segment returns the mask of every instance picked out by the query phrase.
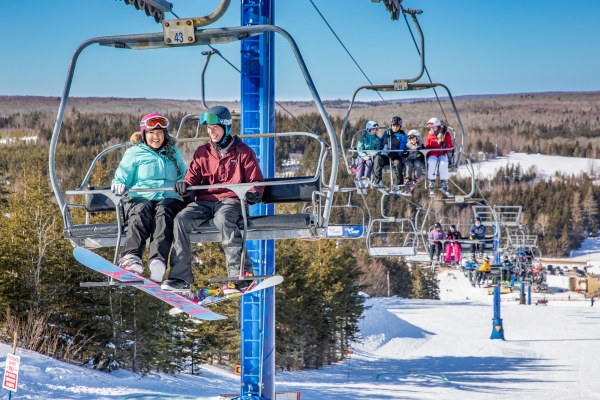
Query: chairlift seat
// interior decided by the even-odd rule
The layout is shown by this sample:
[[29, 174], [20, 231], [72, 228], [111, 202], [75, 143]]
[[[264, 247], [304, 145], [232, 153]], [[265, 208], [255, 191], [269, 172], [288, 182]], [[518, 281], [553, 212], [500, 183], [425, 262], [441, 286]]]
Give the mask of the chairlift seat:
[[[248, 217], [248, 239], [277, 238], [312, 237], [317, 223], [311, 213], [299, 213], [297, 214], [281, 214], [252, 216]], [[320, 179], [315, 179], [305, 183], [292, 183], [284, 185], [266, 186], [262, 199], [264, 203], [268, 204], [302, 202], [312, 201], [313, 192], [320, 189]], [[101, 224], [87, 224], [75, 225], [64, 229], [64, 236], [68, 239], [104, 239], [102, 240], [94, 240], [94, 243], [102, 243], [102, 246], [115, 246], [118, 233], [118, 223], [103, 223]], [[115, 211], [115, 205], [109, 197], [103, 194], [86, 195], [85, 206], [87, 212], [100, 212]], [[220, 234], [212, 219], [199, 226], [198, 230], [192, 233], [192, 242], [201, 242], [220, 241]], [[294, 177], [292, 178], [278, 178], [266, 179], [267, 182], [274, 181], [306, 179], [305, 177]], [[108, 187], [90, 187], [89, 190], [108, 190]], [[238, 226], [243, 229], [243, 217], [236, 222]], [[127, 227], [123, 228], [123, 237], [126, 237]]]

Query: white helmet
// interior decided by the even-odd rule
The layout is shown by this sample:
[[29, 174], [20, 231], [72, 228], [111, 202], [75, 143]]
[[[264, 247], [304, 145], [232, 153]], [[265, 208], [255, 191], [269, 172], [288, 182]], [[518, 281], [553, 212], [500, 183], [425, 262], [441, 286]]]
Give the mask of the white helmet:
[[375, 121], [371, 120], [366, 123], [366, 131], [368, 132], [372, 129], [377, 129], [379, 128], [379, 124]]
[[417, 138], [421, 137], [420, 136], [420, 134], [418, 130], [414, 129], [408, 132], [407, 137], [413, 136]]
[[428, 124], [433, 124], [433, 126], [440, 126], [441, 124], [439, 119], [434, 117], [435, 118], [431, 118], [427, 123]]

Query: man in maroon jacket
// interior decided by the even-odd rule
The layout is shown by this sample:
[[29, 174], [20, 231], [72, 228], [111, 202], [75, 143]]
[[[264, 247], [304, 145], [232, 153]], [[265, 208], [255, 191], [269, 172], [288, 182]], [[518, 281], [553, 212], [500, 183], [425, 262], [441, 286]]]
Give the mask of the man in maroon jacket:
[[[225, 187], [197, 191], [193, 202], [177, 215], [174, 222], [174, 242], [170, 260], [171, 267], [168, 279], [161, 284], [162, 290], [179, 291], [189, 291], [194, 280], [191, 266], [192, 258], [190, 234], [208, 220], [212, 219], [216, 227], [220, 230], [223, 248], [225, 252], [228, 276], [239, 276], [243, 244], [243, 238], [237, 223], [241, 216], [241, 202], [235, 193]], [[201, 116], [200, 123], [206, 125], [211, 141], [197, 148], [184, 180], [173, 185], [174, 190], [181, 196], [189, 196], [189, 186], [265, 182], [256, 157], [252, 149], [241, 141], [239, 137], [230, 135], [232, 120], [229, 110], [221, 105], [209, 109]], [[250, 189], [245, 196], [248, 203], [252, 204], [260, 202], [264, 187], [258, 186]], [[239, 283], [224, 285], [222, 289], [226, 295], [241, 291], [247, 287], [250, 281], [240, 281]], [[252, 262], [245, 255], [244, 272], [252, 273]]]

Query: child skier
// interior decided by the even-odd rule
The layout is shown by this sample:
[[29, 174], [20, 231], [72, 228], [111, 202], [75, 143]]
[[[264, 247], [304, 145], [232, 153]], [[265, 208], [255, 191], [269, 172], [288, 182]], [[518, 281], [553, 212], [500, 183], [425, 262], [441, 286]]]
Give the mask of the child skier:
[[492, 272], [491, 271], [490, 259], [487, 255], [486, 257], [485, 255], [484, 260], [478, 270], [477, 277], [477, 281], [479, 286], [487, 281], [487, 275]]
[[[371, 150], [381, 150], [381, 141], [377, 133], [379, 126], [376, 121], [368, 121], [366, 124], [366, 131], [360, 139], [357, 147], [358, 153], [358, 157], [356, 161], [356, 181], [360, 182], [363, 177], [370, 178], [373, 167], [373, 160], [377, 153], [375, 155]], [[366, 150], [370, 152], [365, 152]]]
[[441, 255], [442, 247], [442, 243], [446, 238], [445, 232], [443, 231], [440, 222], [434, 222], [434, 228], [430, 231], [429, 235], [430, 251], [430, 259], [433, 263], [433, 261], [439, 261], [439, 256]]
[[447, 264], [450, 264], [453, 253], [454, 255], [454, 264], [460, 264], [460, 258], [461, 254], [460, 243], [457, 241], [462, 239], [461, 233], [456, 229], [456, 225], [451, 225], [448, 233], [446, 239], [447, 241], [445, 247], [445, 260]]
[[424, 147], [419, 140], [419, 131], [414, 129], [409, 131], [408, 136], [408, 141], [406, 145], [404, 154], [406, 169], [406, 176], [404, 182], [404, 194], [410, 194], [415, 188], [422, 176], [424, 166], [425, 166], [423, 153], [419, 151], [423, 149]]

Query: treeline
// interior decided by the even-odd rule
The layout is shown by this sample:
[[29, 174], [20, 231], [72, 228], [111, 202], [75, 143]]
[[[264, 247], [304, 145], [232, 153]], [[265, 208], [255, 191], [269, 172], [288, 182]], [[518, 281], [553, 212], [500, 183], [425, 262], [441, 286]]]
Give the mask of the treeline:
[[519, 205], [523, 207], [523, 213], [522, 222], [528, 226], [531, 234], [539, 235], [538, 243], [544, 256], [567, 256], [571, 250], [578, 249], [585, 238], [597, 235], [599, 224], [598, 201], [600, 194], [600, 186], [595, 185], [595, 179], [586, 174], [577, 177], [558, 174], [548, 180], [536, 179], [535, 171], [523, 172], [519, 164], [518, 165], [500, 169], [491, 181], [493, 185], [485, 192], [492, 204], [503, 205]]

